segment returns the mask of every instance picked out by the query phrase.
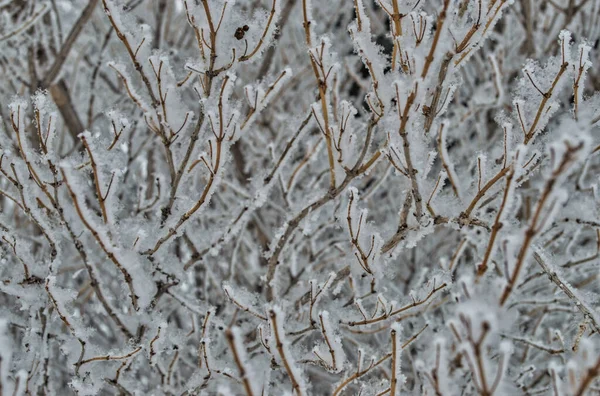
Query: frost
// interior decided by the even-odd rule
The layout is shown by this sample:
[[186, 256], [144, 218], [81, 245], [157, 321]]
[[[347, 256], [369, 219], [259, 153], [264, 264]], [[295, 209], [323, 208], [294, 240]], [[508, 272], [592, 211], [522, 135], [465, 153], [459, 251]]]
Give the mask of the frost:
[[508, 395], [531, 394], [584, 395], [598, 390], [600, 334], [598, 269], [600, 255], [599, 212], [600, 95], [596, 69], [599, 1], [563, 2], [475, 0], [288, 1], [284, 0], [0, 1], [0, 394], [217, 394], [278, 395], [347, 394]]

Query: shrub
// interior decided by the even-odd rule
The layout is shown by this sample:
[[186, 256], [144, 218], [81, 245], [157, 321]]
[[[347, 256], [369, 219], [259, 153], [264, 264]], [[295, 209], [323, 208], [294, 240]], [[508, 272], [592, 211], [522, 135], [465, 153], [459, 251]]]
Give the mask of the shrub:
[[600, 0], [331, 0], [87, 0], [0, 0], [0, 173], [0, 394], [337, 395], [506, 395], [527, 394], [582, 395], [600, 391], [598, 280], [600, 226], [597, 184], [600, 165], [600, 76], [592, 66], [600, 36]]

